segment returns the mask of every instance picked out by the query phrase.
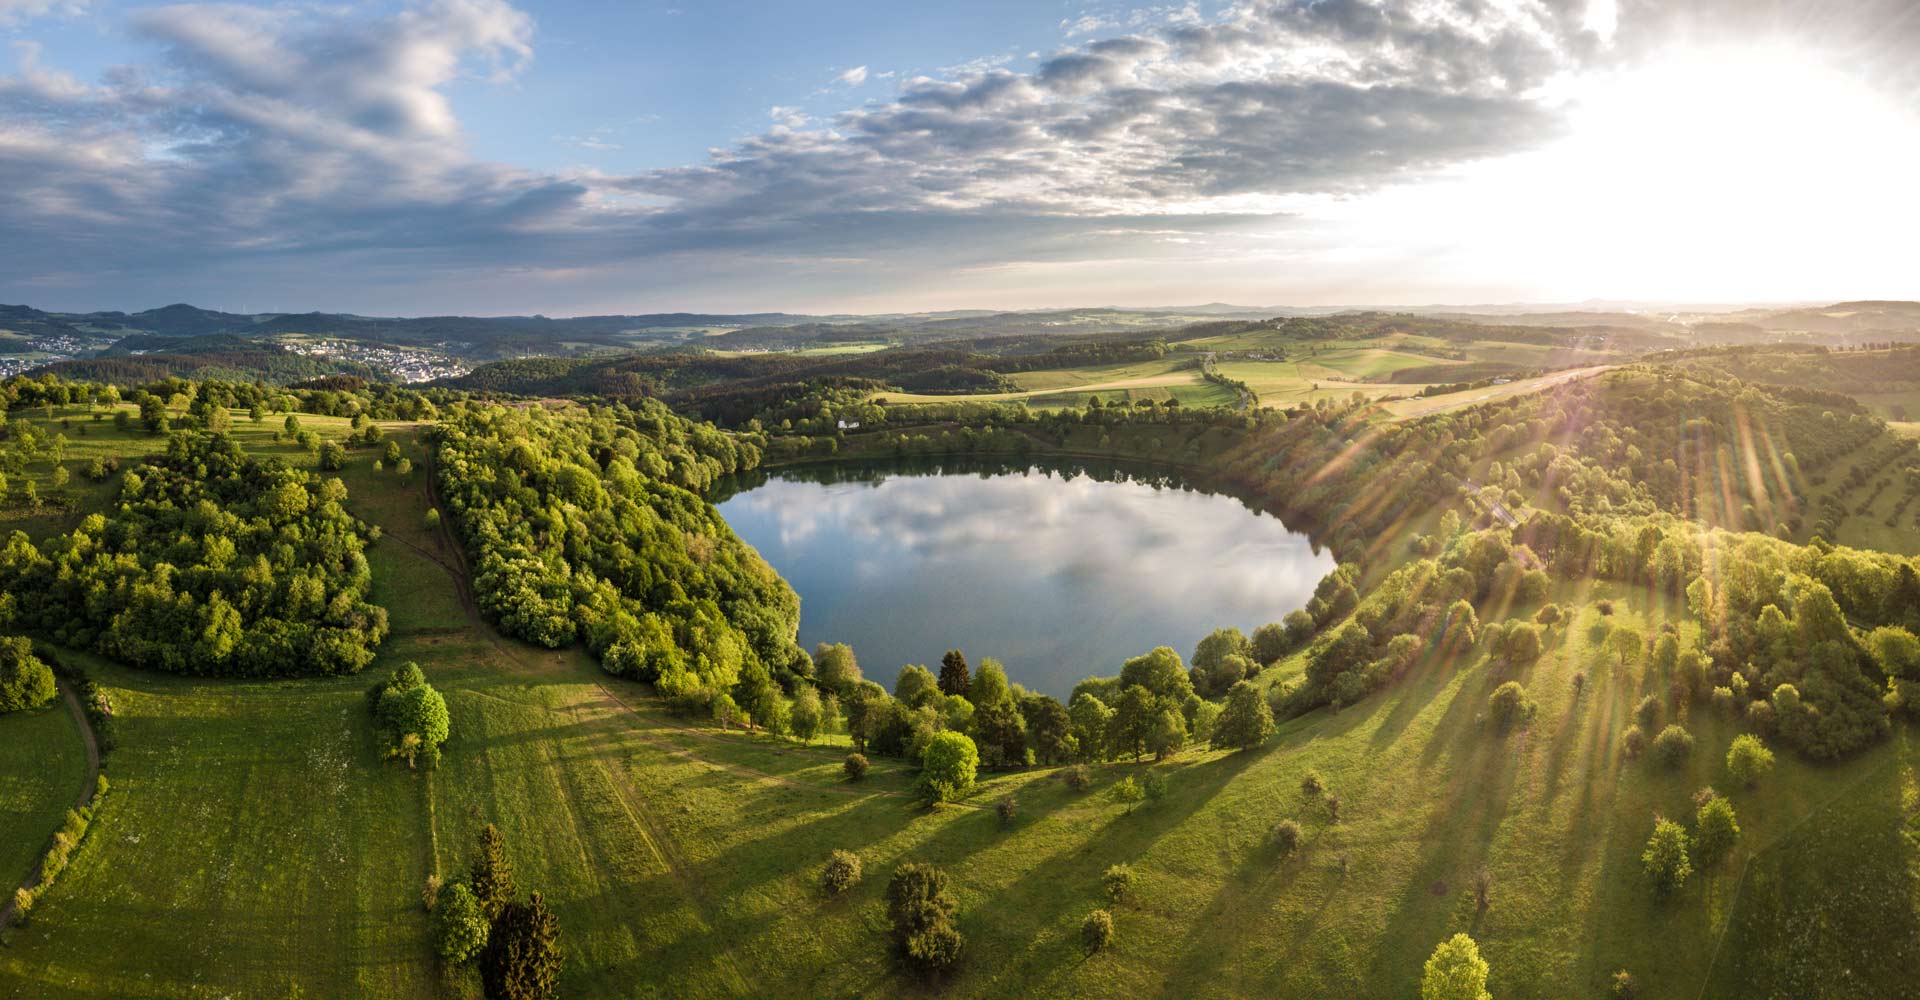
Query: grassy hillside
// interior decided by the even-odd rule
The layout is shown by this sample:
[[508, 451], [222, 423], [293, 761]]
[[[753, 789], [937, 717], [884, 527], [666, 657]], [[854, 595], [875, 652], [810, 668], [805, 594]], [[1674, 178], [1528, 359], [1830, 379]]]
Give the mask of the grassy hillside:
[[[1091, 788], [1074, 790], [1057, 766], [993, 773], [944, 809], [917, 806], [910, 766], [879, 754], [865, 782], [845, 779], [846, 734], [802, 743], [668, 712], [648, 683], [609, 675], [581, 646], [541, 649], [505, 637], [482, 618], [450, 519], [432, 524], [426, 424], [386, 423], [413, 474], [373, 468], [377, 450], [351, 449], [341, 475], [350, 512], [382, 530], [366, 556], [393, 632], [361, 676], [264, 681], [154, 675], [71, 652], [111, 692], [119, 713], [112, 793], [71, 868], [0, 948], [0, 998], [337, 996], [475, 998], [478, 978], [435, 958], [421, 890], [429, 875], [457, 878], [482, 825], [501, 828], [522, 890], [542, 890], [563, 927], [562, 995], [605, 997], [886, 996], [1068, 997], [1413, 996], [1433, 944], [1460, 930], [1477, 939], [1501, 999], [1601, 996], [1615, 971], [1631, 970], [1646, 997], [1883, 997], [1905, 988], [1920, 945], [1920, 750], [1909, 724], [1840, 763], [1814, 764], [1777, 745], [1778, 767], [1750, 789], [1729, 780], [1724, 755], [1747, 724], [1701, 695], [1669, 699], [1674, 673], [1610, 640], [1618, 632], [1708, 646], [1686, 597], [1637, 579], [1558, 573], [1530, 598], [1495, 592], [1477, 606], [1481, 625], [1531, 619], [1546, 601], [1567, 608], [1535, 662], [1512, 664], [1491, 641], [1422, 643], [1402, 675], [1362, 698], [1288, 719], [1263, 745], [1233, 753], [1192, 745], [1163, 759], [1094, 764]], [[1397, 404], [1182, 420], [1157, 407], [1119, 421], [1010, 424], [980, 436], [952, 411], [910, 428], [927, 449], [985, 446], [1139, 455], [1266, 484], [1268, 504], [1327, 502], [1370, 561], [1366, 591], [1446, 523], [1485, 524], [1486, 500], [1469, 489], [1422, 493], [1409, 484], [1465, 480], [1499, 487], [1514, 510], [1636, 530], [1679, 514], [1722, 527], [1812, 533], [1826, 497], [1860, 503], [1874, 486], [1841, 485], [1891, 445], [1863, 413], [1824, 417], [1822, 399], [1632, 365]], [[45, 833], [71, 798], [81, 765], [70, 720], [46, 713], [0, 718], [0, 864], [23, 870]], [[69, 435], [64, 491], [44, 460], [16, 473], [62, 502], [11, 511], [4, 525], [44, 539], [111, 505], [115, 488], [79, 475], [94, 459], [137, 460], [161, 440], [74, 408], [14, 411], [11, 423]], [[888, 953], [882, 891], [891, 869], [908, 859], [935, 862], [952, 876], [967, 951], [955, 976], [934, 987], [908, 977]], [[453, 734], [436, 769], [383, 758], [362, 691], [376, 676], [412, 660], [446, 697]], [[1742, 836], [1668, 900], [1655, 897], [1640, 859], [1657, 814], [1693, 827], [1697, 795], [1709, 785], [1734, 805]], [[1340, 344], [1308, 356], [1358, 381], [1434, 361], [1409, 342], [1393, 350]], [[1650, 694], [1658, 728], [1684, 724], [1695, 744], [1674, 766], [1623, 752], [1622, 734]], [[1799, 451], [1807, 473], [1790, 481], [1709, 459], [1740, 443], [1759, 455]], [[835, 848], [860, 853], [867, 879], [838, 899], [819, 889], [820, 866]], [[250, 450], [310, 466], [310, 452], [239, 416], [234, 434]], [[1073, 377], [1127, 382], [1196, 374], [1163, 361], [1087, 367]], [[1515, 732], [1488, 720], [1489, 695], [1511, 680], [1534, 706]], [[1112, 905], [1117, 935], [1110, 950], [1088, 956], [1079, 935], [1089, 909]], [[1258, 674], [1262, 689], [1285, 689], [1307, 674], [1315, 653], [1302, 648]], [[1087, 392], [1048, 369], [1012, 375], [1035, 394]], [[1110, 905], [1100, 879], [1110, 864], [1132, 865], [1136, 889]], [[1163, 778], [1164, 794], [1136, 805], [1114, 799], [1115, 784]], [[894, 428], [848, 436], [848, 452], [896, 447]], [[302, 415], [301, 424], [335, 440], [351, 430], [345, 419]], [[1284, 819], [1301, 825], [1301, 849], [1284, 855], [1274, 833]], [[1735, 523], [1772, 488], [1766, 519]], [[531, 449], [498, 466], [533, 469]], [[1689, 458], [1671, 477], [1654, 457]]]

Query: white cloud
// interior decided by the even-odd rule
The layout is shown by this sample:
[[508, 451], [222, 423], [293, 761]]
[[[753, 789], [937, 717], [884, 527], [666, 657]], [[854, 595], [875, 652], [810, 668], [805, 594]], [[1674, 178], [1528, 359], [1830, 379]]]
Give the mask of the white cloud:
[[87, 10], [93, 0], [0, 0], [0, 28], [14, 27], [35, 19], [52, 15], [79, 15]]
[[838, 75], [837, 79], [846, 85], [856, 87], [865, 83], [869, 75], [869, 68], [865, 64], [848, 70]]

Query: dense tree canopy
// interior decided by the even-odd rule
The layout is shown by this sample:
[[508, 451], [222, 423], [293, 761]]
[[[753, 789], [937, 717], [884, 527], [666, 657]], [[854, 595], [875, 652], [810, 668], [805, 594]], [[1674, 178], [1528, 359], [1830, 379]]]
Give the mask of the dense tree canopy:
[[[583, 638], [611, 673], [653, 681], [667, 697], [699, 709], [751, 676], [811, 670], [795, 644], [799, 603], [791, 588], [736, 536], [708, 502], [690, 491], [758, 460], [753, 449], [705, 425], [693, 425], [649, 401], [633, 409], [617, 407], [567, 415], [499, 407], [461, 408], [442, 421], [437, 436], [439, 486], [473, 557], [475, 589], [483, 610], [511, 634], [552, 647]], [[762, 726], [775, 702], [734, 694]]]
[[345, 511], [347, 491], [340, 481], [291, 468], [278, 460], [251, 457], [224, 435], [181, 431], [169, 440], [165, 455], [124, 472], [117, 506], [83, 518], [76, 530], [36, 546], [16, 531], [0, 550], [0, 582], [17, 601], [17, 623], [67, 645], [91, 648], [128, 663], [177, 673], [246, 676], [354, 673], [365, 666], [388, 631], [386, 611], [367, 602], [371, 579], [364, 552], [369, 530]]

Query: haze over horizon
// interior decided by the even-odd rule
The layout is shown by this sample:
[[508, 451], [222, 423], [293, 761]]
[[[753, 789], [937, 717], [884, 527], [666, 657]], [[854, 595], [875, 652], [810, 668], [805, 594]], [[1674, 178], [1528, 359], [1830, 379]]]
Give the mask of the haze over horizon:
[[1822, 302], [1920, 297], [1901, 239], [1920, 219], [1920, 196], [1906, 175], [1920, 150], [1919, 73], [1905, 56], [1920, 39], [1920, 12], [1905, 2], [1555, 0], [1417, 3], [1344, 0], [1048, 4], [995, 0], [944, 13], [860, 0], [749, 14], [738, 4], [634, 4], [611, 10], [506, 0], [170, 5], [128, 0], [0, 0], [0, 185], [0, 300], [76, 312], [185, 302], [235, 312], [322, 310], [372, 315], [831, 312], [861, 313], [1215, 302], [1400, 306], [1609, 302]]

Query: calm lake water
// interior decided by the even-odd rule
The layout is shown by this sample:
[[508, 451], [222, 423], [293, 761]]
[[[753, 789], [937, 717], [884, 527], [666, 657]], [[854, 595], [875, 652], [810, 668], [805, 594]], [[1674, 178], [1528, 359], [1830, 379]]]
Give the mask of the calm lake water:
[[1215, 627], [1235, 625], [1245, 632], [1303, 606], [1334, 560], [1298, 532], [1230, 497], [1193, 490], [1161, 474], [1085, 464], [922, 464], [884, 466], [842, 466], [784, 471], [731, 484], [735, 492], [717, 505], [732, 527], [790, 582], [802, 599], [799, 641], [810, 650], [819, 641], [850, 643], [865, 675], [890, 687], [901, 665], [917, 662], [937, 672], [943, 651], [961, 647], [973, 663], [990, 656], [1004, 663], [1013, 681], [1063, 698], [1085, 676], [1117, 674], [1123, 660], [1164, 643], [1188, 657], [1198, 640]]

